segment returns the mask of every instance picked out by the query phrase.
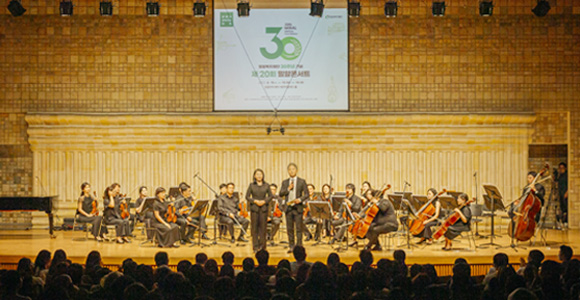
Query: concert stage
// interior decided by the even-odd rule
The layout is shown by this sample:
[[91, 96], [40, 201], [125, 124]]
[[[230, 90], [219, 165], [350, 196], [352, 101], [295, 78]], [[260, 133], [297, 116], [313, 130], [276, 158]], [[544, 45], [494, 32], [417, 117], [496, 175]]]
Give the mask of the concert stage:
[[[139, 263], [154, 264], [153, 258], [156, 252], [165, 251], [169, 253], [170, 264], [174, 265], [183, 259], [194, 260], [195, 255], [200, 252], [205, 252], [209, 257], [217, 260], [221, 265], [221, 254], [226, 251], [231, 251], [236, 255], [235, 264], [239, 266], [245, 257], [254, 257], [250, 243], [240, 246], [214, 246], [202, 248], [198, 246], [191, 247], [187, 245], [176, 248], [156, 248], [152, 244], [140, 245], [143, 240], [140, 234], [129, 244], [117, 244], [113, 242], [105, 242], [99, 243], [91, 239], [84, 241], [72, 240], [84, 237], [84, 232], [55, 231], [56, 238], [51, 239], [46, 230], [32, 230], [30, 231], [0, 231], [0, 268], [14, 268], [19, 259], [24, 256], [33, 259], [40, 250], [46, 249], [52, 252], [58, 249], [64, 249], [71, 261], [83, 264], [87, 255], [92, 250], [98, 250], [102, 256], [103, 263], [113, 269], [126, 258], [131, 258]], [[580, 230], [572, 230], [565, 231], [549, 230], [547, 236], [548, 246], [539, 246], [539, 240], [533, 248], [529, 242], [521, 243], [527, 249], [519, 249], [515, 250], [511, 248], [501, 249], [491, 248], [469, 251], [467, 238], [460, 238], [453, 244], [454, 250], [450, 251], [442, 251], [443, 241], [427, 246], [422, 245], [410, 250], [405, 247], [394, 247], [407, 251], [407, 264], [424, 264], [428, 263], [436, 265], [440, 275], [450, 274], [451, 266], [456, 258], [463, 257], [472, 265], [472, 275], [481, 275], [485, 273], [491, 264], [493, 255], [499, 252], [507, 253], [511, 262], [518, 265], [520, 257], [526, 258], [529, 250], [534, 249], [542, 250], [547, 258], [556, 260], [560, 245], [564, 243], [569, 245], [577, 251], [580, 247], [580, 242], [576, 239], [579, 235]], [[308, 256], [307, 260], [312, 262], [319, 261], [326, 262], [327, 255], [335, 250], [336, 245], [331, 246], [326, 244], [314, 246], [314, 241], [304, 242]], [[282, 243], [281, 245], [267, 248], [270, 253], [270, 264], [275, 265], [281, 259], [293, 260], [292, 254], [287, 254]], [[345, 252], [340, 252], [341, 261], [350, 264], [358, 260], [358, 252], [354, 247]], [[384, 250], [380, 252], [374, 252], [375, 262], [382, 258], [392, 259], [394, 249]], [[503, 237], [494, 240], [494, 242], [503, 246], [507, 246], [511, 243], [503, 232]], [[404, 237], [393, 238], [393, 244], [397, 245], [405, 242]], [[489, 239], [476, 238], [477, 245], [488, 243]], [[229, 245], [225, 240], [220, 242]]]

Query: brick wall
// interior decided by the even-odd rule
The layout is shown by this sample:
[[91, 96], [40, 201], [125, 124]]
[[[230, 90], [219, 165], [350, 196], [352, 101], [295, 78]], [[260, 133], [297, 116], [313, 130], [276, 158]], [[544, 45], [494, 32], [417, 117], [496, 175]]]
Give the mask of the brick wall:
[[[535, 112], [554, 111], [570, 113], [570, 136], [569, 155], [572, 209], [580, 217], [577, 184], [580, 180], [579, 106], [580, 78], [580, 1], [568, 0], [551, 1], [552, 9], [546, 18], [537, 18], [530, 11], [536, 0], [495, 0], [494, 16], [486, 18], [477, 15], [477, 1], [460, 0], [448, 1], [447, 16], [440, 18], [431, 17], [430, 1], [414, 0], [400, 1], [398, 18], [386, 19], [382, 13], [383, 0], [362, 0], [361, 17], [350, 19], [350, 106], [352, 112]], [[3, 184], [2, 193], [30, 193], [31, 172], [30, 151], [24, 146], [26, 125], [21, 117], [28, 112], [212, 112], [212, 23], [211, 8], [205, 18], [194, 18], [191, 14], [192, 2], [183, 0], [161, 0], [161, 17], [149, 18], [144, 15], [145, 1], [123, 0], [114, 2], [116, 14], [112, 17], [98, 16], [98, 2], [87, 0], [75, 1], [75, 16], [59, 17], [57, 0], [23, 0], [23, 5], [29, 10], [23, 17], [11, 17], [6, 9], [0, 9], [0, 113], [10, 114], [9, 126], [18, 127], [17, 133], [8, 133], [17, 143], [3, 136], [0, 174]], [[538, 121], [533, 140], [548, 143], [563, 142], [562, 127], [545, 127]], [[268, 1], [256, 1], [264, 7]]]

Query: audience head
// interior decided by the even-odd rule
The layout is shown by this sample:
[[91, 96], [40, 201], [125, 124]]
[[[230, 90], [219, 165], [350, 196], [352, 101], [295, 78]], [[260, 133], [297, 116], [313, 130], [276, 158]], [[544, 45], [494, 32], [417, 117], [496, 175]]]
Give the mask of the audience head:
[[293, 251], [293, 255], [295, 259], [298, 262], [304, 262], [307, 256], [305, 248], [302, 246], [298, 245], [294, 247]]
[[136, 282], [131, 284], [124, 289], [123, 295], [124, 299], [129, 300], [140, 300], [144, 299], [148, 292], [149, 292], [145, 286], [140, 283]]
[[328, 267], [333, 268], [335, 268], [340, 262], [340, 258], [338, 254], [334, 252], [332, 253], [330, 253], [327, 258], [327, 263]]
[[219, 277], [226, 277], [235, 278], [235, 270], [234, 270], [232, 265], [223, 265], [220, 270]]
[[289, 270], [291, 270], [291, 266], [290, 262], [286, 259], [283, 259], [279, 261], [277, 267], [278, 270], [283, 268]]
[[269, 257], [269, 253], [267, 250], [261, 249], [255, 255], [255, 257], [258, 263], [258, 265], [262, 266], [266, 266], [268, 265]]
[[179, 272], [183, 274], [184, 274], [188, 271], [192, 264], [189, 260], [181, 260], [177, 265], [177, 272]]
[[243, 269], [243, 271], [248, 272], [253, 271], [255, 268], [255, 263], [253, 259], [251, 258], [245, 258], [242, 263]]
[[230, 251], [226, 251], [228, 252], [224, 252], [221, 257], [224, 265], [233, 265], [234, 261], [234, 254]]
[[33, 274], [33, 268], [32, 261], [28, 258], [21, 258], [18, 263], [17, 270], [21, 277], [30, 276], [34, 275]]
[[100, 252], [93, 250], [88, 255], [85, 264], [85, 269], [89, 270], [97, 266], [101, 266], [102, 263], [101, 258]]
[[374, 258], [373, 260], [373, 256], [370, 250], [361, 250], [359, 254], [359, 258], [362, 264], [366, 267], [370, 267], [372, 265]]
[[399, 263], [405, 263], [406, 255], [405, 251], [403, 250], [395, 250], [393, 254], [394, 260], [398, 262]]
[[545, 257], [543, 253], [541, 251], [537, 250], [532, 250], [529, 252], [528, 259], [528, 263], [532, 264], [537, 267], [539, 268], [541, 265]]
[[496, 269], [506, 267], [509, 263], [509, 259], [506, 253], [498, 253], [494, 255], [493, 260], [493, 265]]
[[35, 261], [35, 268], [38, 270], [42, 270], [48, 268], [48, 266], [51, 260], [51, 254], [52, 253], [47, 250], [41, 250], [37, 255]]
[[558, 256], [559, 260], [563, 262], [569, 261], [571, 260], [573, 255], [573, 251], [572, 248], [566, 245], [562, 245], [561, 247], [560, 245], [560, 250]]
[[212, 259], [208, 259], [204, 265], [204, 269], [207, 275], [211, 275], [210, 274], [217, 277], [219, 273], [218, 265], [216, 260]]
[[155, 254], [155, 258], [154, 259], [157, 267], [166, 266], [169, 264], [169, 258], [167, 252], [161, 251], [160, 251]]

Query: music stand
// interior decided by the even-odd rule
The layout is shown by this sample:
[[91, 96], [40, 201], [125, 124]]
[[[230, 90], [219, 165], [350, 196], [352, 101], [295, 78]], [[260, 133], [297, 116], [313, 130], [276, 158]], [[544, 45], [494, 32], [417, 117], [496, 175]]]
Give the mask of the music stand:
[[[316, 218], [318, 220], [331, 220], [333, 216], [333, 211], [331, 206], [329, 202], [325, 201], [309, 201], [307, 205], [308, 205], [311, 215], [312, 218]], [[322, 244], [321, 240], [321, 237], [315, 244], [312, 244], [315, 246], [321, 244]], [[318, 225], [318, 221], [317, 221], [317, 227]], [[320, 226], [322, 226], [323, 222]]]
[[403, 191], [405, 192], [394, 192], [394, 194], [398, 195], [402, 195], [403, 197], [403, 199], [407, 199], [407, 200], [411, 201], [413, 192], [409, 192]]
[[[279, 205], [278, 199], [275, 197], [273, 197], [271, 201], [268, 204], [268, 216], [271, 220], [271, 228], [272, 230], [272, 226], [274, 226], [273, 222], [273, 218], [274, 218], [273, 214], [275, 210], [276, 204], [277, 202]], [[270, 231], [270, 238], [271, 238], [269, 246], [275, 247], [273, 246], [277, 246], [279, 245], [275, 243], [274, 236], [271, 235], [271, 230]], [[278, 207], [281, 211], [280, 206], [278, 206]], [[283, 243], [285, 242], [280, 242]]]
[[413, 195], [412, 197], [413, 201], [410, 201], [414, 209], [413, 213], [419, 210], [425, 204], [429, 201], [429, 198], [425, 195]]
[[392, 202], [393, 206], [394, 206], [396, 211], [398, 211], [402, 209], [402, 203], [403, 195], [401, 194], [387, 194], [387, 199]]
[[[144, 199], [144, 201], [143, 208], [141, 214], [143, 214], [145, 216], [147, 212], [152, 211], [153, 211], [153, 206], [157, 198], [155, 197], [148, 197]], [[153, 242], [154, 240], [155, 232], [152, 236], [151, 234], [151, 238], [148, 237], [145, 241], [140, 244], [140, 246], [144, 244], [149, 242]]]
[[[197, 200], [193, 206], [188, 216], [189, 217], [195, 218], [199, 218], [199, 223], [197, 226], [195, 225], [192, 226], [197, 227], [198, 233], [198, 241], [191, 244], [190, 247], [192, 247], [198, 245], [202, 247], [202, 248], [211, 246], [209, 245], [201, 242], [201, 238], [202, 234], [201, 229], [201, 217], [203, 209], [205, 209], [209, 203], [210, 200]], [[207, 210], [206, 213], [207, 215]]]
[[455, 198], [452, 196], [439, 196], [438, 199], [441, 205], [441, 208], [447, 211], [448, 213], [449, 216], [449, 212], [453, 210], [459, 206], [457, 202], [457, 198]]
[[217, 232], [218, 220], [220, 216], [219, 214], [218, 207], [218, 199], [213, 199], [215, 200], [210, 200], [212, 201], [210, 207], [205, 213], [211, 216], [214, 216], [214, 236], [213, 241], [209, 244], [212, 245], [216, 245], [230, 247], [232, 246], [230, 244], [220, 243], [218, 241], [218, 236]]
[[346, 193], [344, 192], [336, 192], [331, 196], [332, 208], [334, 212], [338, 212], [339, 211], [342, 204], [346, 198]]
[[500, 247], [501, 245], [494, 243], [494, 237], [496, 237], [494, 228], [495, 224], [495, 213], [497, 207], [505, 211], [505, 207], [502, 200], [503, 198], [497, 187], [491, 184], [483, 184], [483, 187], [487, 194], [486, 196], [484, 193], [485, 204], [487, 208], [491, 210], [491, 227], [490, 242], [479, 245], [482, 246], [491, 246], [491, 247], [495, 246]]
[[348, 238], [349, 234], [348, 227], [354, 223], [353, 220], [355, 219], [350, 208], [346, 202], [343, 202], [342, 204], [346, 211], [346, 216], [345, 223], [337, 227], [342, 227], [346, 226], [347, 230], [345, 231], [345, 235], [346, 235], [343, 239], [345, 244], [347, 245], [343, 246], [342, 245], [343, 242], [339, 243], [338, 247], [335, 249], [337, 252], [348, 251], [349, 246], [348, 243]]
[[176, 198], [181, 194], [179, 187], [170, 187], [169, 191], [168, 192], [168, 197], [171, 198], [175, 199]]
[[457, 200], [457, 198], [464, 192], [452, 191], [448, 191], [445, 193]]
[[[407, 215], [404, 221], [402, 217], [399, 219], [404, 229], [404, 234], [406, 238], [405, 242], [397, 246], [397, 248], [406, 247], [409, 251], [413, 248], [417, 248], [417, 245], [411, 244], [411, 235], [409, 225], [410, 217], [416, 218], [416, 213], [415, 215], [416, 210], [420, 209], [421, 205], [420, 204], [418, 208], [412, 207], [416, 205], [417, 200], [413, 201], [417, 196], [417, 198], [424, 197], [425, 204], [429, 199], [425, 196], [416, 195], [412, 195], [412, 192], [406, 192], [406, 188], [408, 185], [407, 181], [405, 183], [403, 192], [395, 192], [395, 194], [402, 195], [400, 207], [402, 208], [403, 206], [402, 204], [406, 202], [407, 210], [406, 208]], [[413, 202], [413, 204], [410, 203]]]

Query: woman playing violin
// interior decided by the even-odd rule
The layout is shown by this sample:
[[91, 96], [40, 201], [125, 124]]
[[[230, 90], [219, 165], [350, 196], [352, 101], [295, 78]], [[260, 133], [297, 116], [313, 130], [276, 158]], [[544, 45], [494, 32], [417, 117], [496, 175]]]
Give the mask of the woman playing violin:
[[130, 240], [128, 238], [131, 234], [130, 225], [129, 220], [122, 219], [118, 212], [116, 203], [115, 198], [115, 187], [111, 186], [106, 188], [103, 197], [103, 202], [105, 207], [104, 214], [104, 219], [106, 224], [111, 225], [115, 225], [117, 239], [117, 243], [130, 243]]
[[156, 229], [156, 234], [159, 247], [179, 247], [179, 241], [180, 237], [178, 225], [174, 223], [176, 218], [175, 209], [170, 203], [166, 201], [166, 190], [162, 187], [158, 187], [155, 192], [156, 201], [153, 206], [154, 216], [152, 224]]
[[98, 202], [96, 198], [90, 195], [91, 187], [90, 183], [84, 182], [81, 186], [81, 194], [78, 200], [77, 214], [77, 218], [79, 222], [86, 223], [92, 223], [92, 228], [91, 233], [97, 241], [101, 242], [103, 240], [103, 236], [106, 232], [106, 227], [100, 228], [102, 221], [102, 216], [99, 216], [98, 206]]

